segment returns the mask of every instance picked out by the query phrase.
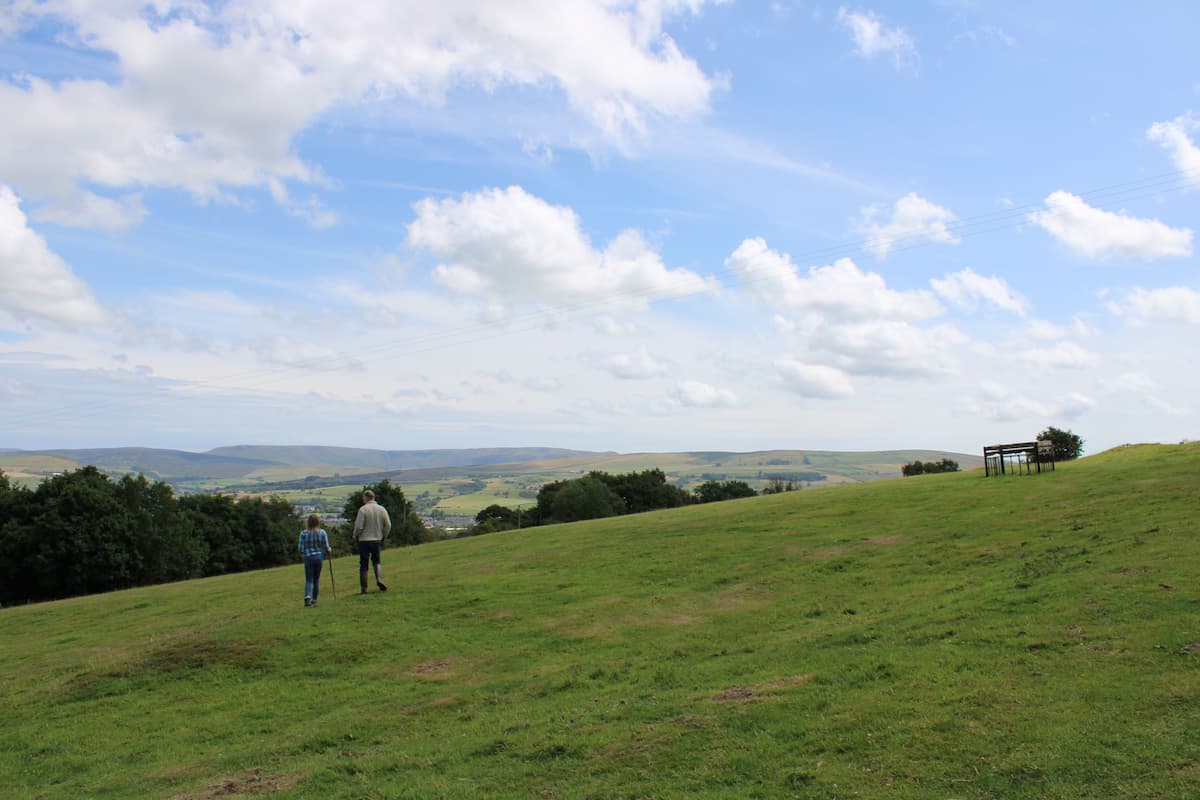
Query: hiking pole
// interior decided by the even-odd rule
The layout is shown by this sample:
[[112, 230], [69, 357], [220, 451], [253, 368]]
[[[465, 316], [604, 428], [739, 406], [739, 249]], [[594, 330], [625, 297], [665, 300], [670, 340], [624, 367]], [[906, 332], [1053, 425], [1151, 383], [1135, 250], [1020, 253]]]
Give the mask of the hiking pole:
[[332, 558], [328, 560], [329, 571], [329, 575], [330, 581], [334, 602], [336, 602], [336, 584], [334, 580], [334, 575], [332, 565]]

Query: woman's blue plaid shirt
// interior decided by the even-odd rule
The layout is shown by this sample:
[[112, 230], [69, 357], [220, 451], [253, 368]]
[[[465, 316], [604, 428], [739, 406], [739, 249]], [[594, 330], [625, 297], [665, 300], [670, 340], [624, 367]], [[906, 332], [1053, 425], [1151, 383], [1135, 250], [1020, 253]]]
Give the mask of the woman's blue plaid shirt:
[[324, 553], [330, 549], [329, 541], [326, 533], [322, 528], [314, 531], [308, 530], [304, 530], [300, 532], [299, 544], [299, 551], [303, 554], [305, 558], [312, 557], [323, 557]]

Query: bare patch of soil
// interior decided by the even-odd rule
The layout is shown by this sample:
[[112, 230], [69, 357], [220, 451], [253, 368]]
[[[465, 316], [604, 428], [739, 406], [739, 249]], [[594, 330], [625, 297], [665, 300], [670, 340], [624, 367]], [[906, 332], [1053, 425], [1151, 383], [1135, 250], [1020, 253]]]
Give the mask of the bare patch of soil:
[[285, 775], [265, 775], [261, 768], [252, 768], [237, 776], [222, 779], [201, 792], [176, 795], [170, 800], [210, 800], [214, 798], [242, 795], [251, 795], [275, 793], [291, 789], [304, 778], [305, 774]]
[[409, 671], [410, 674], [419, 676], [435, 678], [447, 677], [451, 663], [450, 658], [436, 658], [414, 665]]

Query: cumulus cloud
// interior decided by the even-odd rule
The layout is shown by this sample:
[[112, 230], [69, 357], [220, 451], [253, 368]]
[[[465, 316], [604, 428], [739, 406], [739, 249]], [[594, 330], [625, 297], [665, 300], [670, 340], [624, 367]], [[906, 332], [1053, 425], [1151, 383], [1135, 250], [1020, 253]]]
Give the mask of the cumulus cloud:
[[1026, 332], [1029, 337], [1041, 341], [1055, 341], [1070, 337], [1078, 338], [1096, 336], [1099, 332], [1092, 326], [1080, 318], [1074, 318], [1068, 325], [1060, 325], [1044, 320], [1032, 320], [1026, 327]]
[[991, 381], [983, 383], [976, 395], [966, 405], [967, 413], [997, 422], [1031, 421], [1034, 425], [1042, 425], [1046, 419], [1076, 419], [1097, 405], [1094, 399], [1077, 392], [1068, 392], [1059, 399], [1051, 400], [1030, 396], [1024, 387], [1019, 389], [1006, 387]]
[[817, 330], [810, 340], [829, 355], [837, 366], [855, 375], [897, 378], [939, 378], [956, 372], [954, 350], [967, 342], [967, 338], [952, 325], [939, 325], [932, 328], [925, 328], [901, 321], [875, 320], [841, 325], [826, 325]]
[[554, 392], [560, 390], [563, 385], [561, 381], [551, 376], [535, 376], [524, 379], [521, 385], [525, 388], [533, 391], [545, 393]]
[[978, 307], [980, 301], [986, 302], [1005, 310], [1023, 316], [1028, 312], [1029, 304], [1025, 299], [1011, 289], [1003, 279], [996, 276], [981, 276], [968, 267], [956, 273], [949, 274], [943, 279], [931, 279], [930, 283], [936, 293], [951, 304], [966, 309], [973, 309]]
[[632, 353], [613, 355], [601, 361], [601, 367], [619, 379], [632, 380], [642, 380], [661, 376], [666, 374], [668, 367], [667, 363], [652, 356], [644, 346]]
[[1156, 322], [1168, 322], [1190, 324], [1200, 324], [1200, 292], [1184, 287], [1171, 287], [1151, 290], [1139, 288], [1128, 294], [1123, 302], [1110, 302], [1108, 307], [1113, 314], [1126, 317], [1135, 324], [1148, 324]]
[[737, 395], [729, 390], [718, 388], [706, 383], [695, 381], [682, 381], [669, 392], [669, 399], [674, 403], [687, 408], [729, 408], [736, 407], [739, 403]]
[[319, 226], [333, 223], [334, 215], [315, 201], [294, 202], [277, 188], [285, 182], [322, 184], [322, 176], [295, 153], [294, 137], [332, 107], [357, 103], [439, 105], [455, 87], [532, 87], [571, 108], [610, 141], [620, 144], [642, 135], [659, 118], [693, 118], [706, 112], [721, 81], [705, 74], [663, 30], [668, 18], [701, 11], [706, 0], [667, 0], [639, 3], [596, 0], [547, 0], [518, 4], [409, 0], [357, 3], [352, 15], [339, 3], [250, 0], [223, 4], [65, 3], [27, 4], [0, 13], [0, 31], [42, 22], [59, 28], [62, 40], [112, 57], [116, 76], [84, 77], [53, 83], [34, 75], [0, 83], [0, 117], [6, 121], [0, 145], [0, 171], [22, 194], [48, 203], [47, 215], [75, 224], [109, 227], [136, 222], [137, 206], [131, 198], [114, 201], [89, 193], [88, 185], [116, 191], [163, 186], [182, 189], [203, 200], [230, 199], [229, 192], [247, 188], [267, 189], [291, 212]]
[[1171, 404], [1161, 398], [1158, 393], [1159, 389], [1158, 383], [1144, 373], [1136, 372], [1124, 372], [1102, 382], [1104, 387], [1111, 392], [1131, 394], [1137, 397], [1146, 405], [1158, 412], [1173, 416], [1182, 416], [1190, 412], [1188, 410]]
[[432, 273], [435, 280], [450, 291], [516, 304], [532, 300], [552, 307], [604, 302], [624, 308], [638, 307], [653, 299], [717, 291], [716, 283], [686, 269], [669, 269], [636, 231], [627, 230], [617, 235], [603, 250], [596, 250], [583, 232], [577, 215], [570, 208], [552, 205], [516, 186], [464, 195], [461, 199], [423, 200], [415, 204], [416, 218], [408, 227], [407, 244], [429, 252], [442, 261]]
[[1176, 168], [1185, 173], [1185, 178], [1191, 185], [1200, 185], [1200, 150], [1188, 135], [1200, 129], [1200, 122], [1190, 113], [1168, 121], [1154, 123], [1147, 131], [1147, 137], [1160, 145], [1169, 152]]
[[17, 195], [7, 186], [0, 184], [0, 287], [0, 310], [18, 320], [47, 322], [63, 328], [79, 328], [102, 325], [111, 320], [111, 315], [100, 304], [84, 281], [80, 279], [62, 259], [50, 249], [44, 238], [30, 228]]
[[866, 248], [882, 260], [896, 246], [910, 245], [923, 240], [944, 243], [956, 243], [961, 241], [952, 234], [947, 226], [957, 219], [953, 212], [911, 192], [894, 204], [890, 221], [883, 223], [877, 221], [882, 210], [877, 206], [868, 206], [862, 209], [860, 218], [854, 224], [856, 231], [867, 237]]
[[1193, 233], [1190, 229], [1174, 229], [1155, 219], [1141, 219], [1130, 216], [1124, 210], [1114, 213], [1091, 207], [1082, 198], [1059, 189], [1046, 198], [1046, 209], [1033, 212], [1029, 216], [1030, 221], [1040, 226], [1073, 251], [1092, 259], [1117, 258], [1123, 259], [1134, 258], [1153, 259], [1172, 256], [1187, 256], [1191, 254]]
[[802, 275], [788, 255], [771, 250], [762, 238], [744, 240], [724, 264], [763, 305], [798, 318], [775, 317], [775, 327], [802, 340], [814, 360], [851, 374], [896, 377], [935, 377], [955, 371], [951, 350], [966, 340], [951, 324], [927, 328], [913, 324], [940, 315], [945, 311], [932, 292], [924, 290], [900, 291], [890, 289], [880, 274], [863, 272], [851, 259], [843, 258], [831, 265], [812, 268]]
[[745, 239], [726, 260], [725, 265], [751, 293], [771, 308], [783, 311], [818, 314], [848, 321], [882, 318], [897, 320], [916, 320], [929, 318], [942, 313], [943, 309], [932, 293], [925, 291], [898, 291], [887, 288], [885, 279], [880, 274], [863, 272], [850, 258], [841, 258], [831, 265], [810, 268], [803, 276], [789, 255], [772, 250], [762, 238]]
[[869, 60], [878, 55], [891, 56], [897, 69], [915, 62], [918, 56], [914, 40], [902, 27], [886, 28], [883, 22], [874, 12], [868, 11], [864, 12], [848, 11], [844, 7], [839, 9], [838, 18], [842, 25], [849, 29], [855, 46], [855, 51], [864, 58]]
[[775, 367], [784, 387], [791, 391], [804, 397], [821, 398], [841, 398], [853, 396], [855, 392], [848, 375], [840, 370], [825, 365], [805, 363], [794, 359], [781, 359], [775, 363]]
[[1023, 360], [1035, 366], [1048, 369], [1081, 369], [1097, 366], [1100, 362], [1099, 356], [1073, 342], [1061, 342], [1052, 347], [1036, 348], [1028, 350], [1022, 354]]

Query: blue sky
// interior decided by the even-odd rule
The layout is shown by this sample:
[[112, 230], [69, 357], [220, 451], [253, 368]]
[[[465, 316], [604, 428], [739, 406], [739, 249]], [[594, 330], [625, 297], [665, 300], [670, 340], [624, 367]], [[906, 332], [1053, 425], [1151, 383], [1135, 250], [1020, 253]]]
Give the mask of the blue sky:
[[328, 3], [10, 0], [0, 4], [0, 447], [152, 446], [196, 450], [241, 443], [344, 445], [396, 449], [539, 445], [616, 451], [933, 448], [975, 453], [983, 444], [1028, 439], [1049, 425], [1074, 430], [1093, 453], [1122, 443], [1196, 438], [1200, 296], [1194, 237], [1200, 194], [1200, 67], [1193, 53], [1200, 8], [1191, 3], [1122, 4], [985, 2], [870, 3], [565, 0]]

